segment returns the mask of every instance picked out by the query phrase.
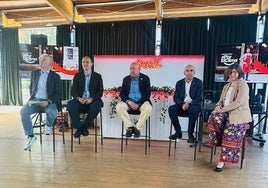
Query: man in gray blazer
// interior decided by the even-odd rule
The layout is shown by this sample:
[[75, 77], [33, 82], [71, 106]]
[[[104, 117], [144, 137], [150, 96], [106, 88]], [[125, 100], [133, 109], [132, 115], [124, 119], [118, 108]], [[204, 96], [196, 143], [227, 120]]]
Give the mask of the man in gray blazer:
[[[71, 92], [73, 99], [68, 102], [67, 108], [72, 120], [72, 127], [77, 129], [74, 135], [75, 138], [79, 138], [81, 135], [85, 136], [89, 135], [88, 129], [91, 123], [98, 114], [103, 106], [103, 102], [101, 98], [103, 94], [103, 81], [101, 75], [93, 71], [92, 70], [93, 63], [89, 57], [85, 56], [82, 60], [83, 71], [79, 72], [74, 76], [73, 81]], [[81, 123], [80, 118], [80, 113], [87, 113], [87, 116], [83, 124]]]
[[60, 109], [61, 94], [61, 90], [60, 77], [58, 74], [51, 70], [52, 65], [53, 61], [53, 58], [47, 54], [44, 54], [39, 57], [39, 64], [40, 70], [33, 71], [31, 74], [30, 93], [30, 98], [28, 102], [23, 106], [20, 112], [21, 117], [21, 121], [23, 125], [25, 135], [27, 136], [27, 141], [24, 150], [31, 149], [33, 144], [37, 138], [34, 134], [33, 127], [30, 115], [35, 113], [42, 112], [46, 112], [46, 120], [45, 133], [49, 136], [52, 132], [52, 127], [55, 120], [57, 116], [57, 108]]

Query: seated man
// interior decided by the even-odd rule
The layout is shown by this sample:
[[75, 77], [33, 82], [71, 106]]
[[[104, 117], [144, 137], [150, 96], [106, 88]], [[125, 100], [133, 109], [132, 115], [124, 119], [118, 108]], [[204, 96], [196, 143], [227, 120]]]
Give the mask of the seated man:
[[[146, 120], [149, 116], [152, 110], [152, 106], [150, 100], [151, 91], [150, 80], [148, 76], [144, 74], [140, 73], [140, 65], [134, 61], [130, 66], [130, 75], [126, 76], [123, 80], [122, 87], [120, 93], [121, 101], [116, 106], [116, 110], [118, 115], [122, 120], [127, 128], [126, 137], [131, 137], [133, 133], [136, 138], [140, 137], [140, 131], [144, 125]], [[128, 110], [140, 111], [139, 119], [136, 125], [132, 122], [129, 113], [128, 115]]]
[[[102, 106], [103, 106], [103, 102], [101, 98], [103, 94], [103, 81], [101, 75], [93, 71], [92, 70], [93, 63], [89, 57], [85, 56], [82, 60], [83, 71], [79, 72], [74, 76], [73, 80], [73, 84], [71, 89], [71, 93], [74, 98], [67, 103], [67, 108], [72, 120], [72, 127], [77, 129], [74, 135], [75, 138], [79, 138], [81, 135], [85, 136], [89, 135], [88, 129], [91, 123], [96, 117], [100, 111]], [[80, 113], [87, 113], [87, 116], [83, 124], [81, 124], [80, 117]]]
[[183, 115], [187, 115], [189, 116], [188, 127], [188, 140], [186, 140], [190, 143], [194, 143], [195, 141], [193, 134], [195, 126], [195, 123], [198, 117], [198, 115], [201, 110], [203, 90], [203, 85], [201, 80], [195, 77], [194, 76], [195, 72], [195, 68], [191, 65], [187, 65], [184, 70], [184, 72], [185, 78], [181, 79], [182, 80], [177, 81], [174, 95], [173, 99], [175, 103], [175, 104], [170, 106], [168, 110], [170, 118], [176, 132], [172, 135], [169, 138], [174, 140], [178, 138], [178, 139], [182, 138], [182, 133], [180, 124], [178, 118], [178, 116]]
[[44, 54], [39, 57], [39, 62], [40, 70], [36, 70], [31, 73], [30, 94], [30, 99], [22, 108], [20, 112], [21, 118], [21, 122], [22, 122], [25, 134], [27, 137], [27, 142], [24, 148], [24, 150], [32, 149], [31, 148], [36, 139], [33, 131], [33, 127], [30, 115], [35, 113], [42, 112], [46, 112], [46, 120], [45, 133], [48, 135], [52, 133], [52, 127], [55, 120], [57, 116], [57, 108], [60, 109], [61, 93], [61, 88], [60, 77], [58, 74], [51, 70], [52, 65], [53, 61], [52, 57], [46, 54]]

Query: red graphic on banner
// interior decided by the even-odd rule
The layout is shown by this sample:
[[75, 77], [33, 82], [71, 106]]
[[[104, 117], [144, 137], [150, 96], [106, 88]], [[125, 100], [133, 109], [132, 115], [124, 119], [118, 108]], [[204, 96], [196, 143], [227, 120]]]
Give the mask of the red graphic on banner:
[[69, 75], [74, 75], [79, 71], [75, 70], [68, 70], [63, 68], [59, 65], [57, 63], [53, 62], [52, 67], [53, 69], [62, 73]]
[[152, 58], [148, 60], [137, 59], [136, 61], [140, 66], [142, 68], [151, 68], [156, 69], [161, 67], [161, 65], [159, 59], [155, 58]]
[[265, 74], [268, 74], [268, 68], [266, 67], [258, 61], [255, 61], [254, 63], [254, 67], [260, 71], [261, 72]]

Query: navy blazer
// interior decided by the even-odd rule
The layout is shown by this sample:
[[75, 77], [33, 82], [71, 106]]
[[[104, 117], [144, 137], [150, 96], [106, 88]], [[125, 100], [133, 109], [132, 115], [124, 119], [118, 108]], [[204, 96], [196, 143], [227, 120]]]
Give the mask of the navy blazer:
[[[195, 107], [200, 107], [201, 109], [203, 98], [203, 84], [201, 80], [195, 77], [194, 77], [191, 84], [189, 93], [192, 100], [193, 100], [190, 104], [190, 106], [195, 105], [197, 106]], [[184, 103], [185, 95], [186, 97], [185, 83], [185, 79], [180, 79], [182, 80], [177, 81], [174, 95], [173, 99], [176, 104], [181, 105]]]
[[[61, 92], [62, 92], [60, 80], [60, 76], [56, 73], [54, 71], [50, 70], [48, 76], [46, 84], [48, 100], [49, 100], [56, 104], [58, 109], [62, 108], [61, 107], [60, 105], [61, 103]], [[31, 75], [30, 92], [30, 100], [33, 99], [37, 91], [38, 82], [41, 74], [41, 70], [40, 69], [38, 70], [32, 71]]]
[[[102, 77], [101, 75], [97, 73], [92, 71], [91, 73], [90, 82], [89, 86], [90, 96], [93, 100], [94, 101], [98, 101], [103, 107], [103, 102], [101, 99], [101, 98], [103, 94], [103, 82]], [[71, 90], [71, 95], [74, 97], [72, 98], [82, 97], [83, 95], [85, 84], [85, 76], [84, 72], [77, 72], [73, 79], [73, 84]]]
[[[140, 105], [144, 103], [145, 101], [149, 101], [151, 104], [150, 99], [151, 93], [151, 89], [150, 80], [148, 76], [144, 74], [140, 73], [139, 78], [139, 87], [141, 94], [142, 97], [141, 98], [138, 102]], [[120, 93], [121, 100], [124, 102], [128, 101], [126, 100], [131, 100], [129, 97], [130, 88], [131, 82], [131, 78], [129, 74], [128, 76], [124, 77]]]

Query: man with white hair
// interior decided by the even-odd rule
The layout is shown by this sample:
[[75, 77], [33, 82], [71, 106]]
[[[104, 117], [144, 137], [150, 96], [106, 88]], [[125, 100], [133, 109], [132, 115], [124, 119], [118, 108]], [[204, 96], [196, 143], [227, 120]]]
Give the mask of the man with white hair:
[[23, 106], [20, 112], [21, 120], [27, 140], [24, 150], [31, 149], [33, 144], [37, 138], [34, 134], [33, 127], [30, 115], [35, 113], [44, 112], [46, 113], [46, 120], [45, 133], [49, 136], [52, 132], [52, 127], [57, 116], [57, 111], [60, 107], [61, 95], [61, 90], [60, 77], [58, 74], [51, 70], [52, 65], [53, 61], [53, 58], [47, 54], [42, 54], [39, 58], [39, 65], [40, 69], [36, 70], [31, 73], [30, 94], [30, 98], [28, 102]]

